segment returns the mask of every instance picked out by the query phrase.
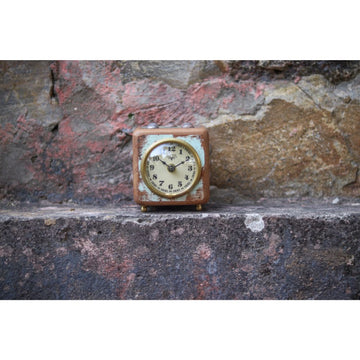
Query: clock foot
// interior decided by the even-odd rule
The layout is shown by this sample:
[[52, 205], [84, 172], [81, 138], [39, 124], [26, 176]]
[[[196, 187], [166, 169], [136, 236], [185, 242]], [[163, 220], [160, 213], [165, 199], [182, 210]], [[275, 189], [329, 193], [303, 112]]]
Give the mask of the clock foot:
[[199, 211], [203, 210], [202, 209], [202, 205], [201, 204], [197, 204], [196, 206], [196, 210]]
[[147, 206], [142, 205], [141, 207], [141, 211], [143, 212], [147, 212]]

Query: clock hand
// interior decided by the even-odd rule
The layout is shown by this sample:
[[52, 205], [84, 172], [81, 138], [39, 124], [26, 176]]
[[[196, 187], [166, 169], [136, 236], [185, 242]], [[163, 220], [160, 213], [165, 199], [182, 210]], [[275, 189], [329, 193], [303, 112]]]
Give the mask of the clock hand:
[[185, 163], [185, 161], [183, 161], [181, 162], [176, 165], [175, 164], [175, 168], [179, 166], [180, 165]]
[[177, 166], [175, 166], [172, 164], [168, 165], [166, 162], [159, 158], [160, 162], [161, 162], [166, 166], [167, 166], [168, 171], [170, 172], [174, 172], [176, 167]]
[[168, 167], [169, 166], [166, 162], [159, 158], [160, 162], [161, 162]]
[[188, 159], [184, 160], [176, 165], [175, 164], [175, 168], [180, 165], [185, 163], [186, 162], [190, 160], [190, 158], [186, 158]]

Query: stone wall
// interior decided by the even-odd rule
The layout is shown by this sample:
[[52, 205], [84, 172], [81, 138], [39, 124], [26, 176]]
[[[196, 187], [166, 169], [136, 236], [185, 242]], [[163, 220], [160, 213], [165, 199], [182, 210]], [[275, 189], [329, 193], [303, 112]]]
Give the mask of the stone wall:
[[249, 199], [284, 197], [358, 197], [360, 193], [358, 173], [360, 161], [360, 62], [334, 61], [32, 61], [1, 61], [0, 66], [0, 196], [4, 203], [16, 201], [103, 203], [116, 203], [132, 200], [131, 163], [131, 133], [134, 128], [154, 122], [161, 126], [181, 126], [184, 122], [208, 127], [210, 132], [211, 151], [211, 179], [213, 199], [234, 203]]

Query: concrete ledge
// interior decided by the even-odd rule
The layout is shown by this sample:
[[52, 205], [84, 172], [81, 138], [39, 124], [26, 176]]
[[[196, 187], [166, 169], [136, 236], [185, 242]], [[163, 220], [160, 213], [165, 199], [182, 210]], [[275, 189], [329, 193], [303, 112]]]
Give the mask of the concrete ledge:
[[317, 203], [279, 203], [262, 205], [224, 206], [208, 205], [203, 212], [195, 212], [192, 207], [176, 209], [160, 208], [148, 213], [141, 213], [138, 206], [132, 204], [115, 208], [64, 206], [35, 207], [23, 206], [19, 209], [0, 209], [0, 299], [360, 299], [360, 203], [331, 204]]

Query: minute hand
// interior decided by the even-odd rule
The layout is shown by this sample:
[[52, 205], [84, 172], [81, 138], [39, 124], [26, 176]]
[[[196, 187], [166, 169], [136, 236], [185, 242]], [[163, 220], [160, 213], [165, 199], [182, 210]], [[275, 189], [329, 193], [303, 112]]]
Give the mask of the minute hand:
[[181, 162], [176, 165], [175, 164], [175, 168], [182, 164], [183, 164], [187, 161], [189, 160], [185, 160]]

